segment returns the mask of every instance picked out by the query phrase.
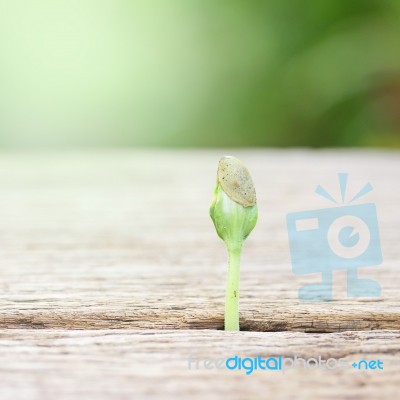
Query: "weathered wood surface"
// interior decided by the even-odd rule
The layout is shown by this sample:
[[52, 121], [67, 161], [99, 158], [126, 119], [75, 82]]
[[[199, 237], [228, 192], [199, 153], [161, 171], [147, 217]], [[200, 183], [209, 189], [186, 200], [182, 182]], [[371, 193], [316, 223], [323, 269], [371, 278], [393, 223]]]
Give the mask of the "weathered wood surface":
[[[93, 331], [39, 330], [0, 330], [1, 377], [0, 396], [2, 400], [29, 399], [146, 399], [285, 399], [397, 399], [400, 371], [398, 365], [400, 353], [400, 333], [391, 331], [349, 332], [326, 334], [310, 334], [290, 332], [252, 332], [226, 333], [221, 331], [187, 330], [172, 331], [148, 330], [97, 330]], [[248, 376], [243, 371], [230, 371], [226, 369], [206, 369], [203, 362], [206, 358], [213, 362], [236, 355], [246, 357], [298, 356], [307, 359], [320, 356], [323, 360], [345, 358], [351, 362], [366, 358], [384, 360], [383, 370], [365, 371], [353, 369], [312, 370], [300, 368], [284, 371], [255, 371]], [[189, 370], [189, 358], [191, 354], [193, 360]]]
[[[310, 398], [312, 382], [318, 398], [335, 394], [325, 383], [340, 385], [350, 398], [373, 393], [385, 387], [384, 395], [394, 393], [400, 370], [397, 366], [400, 340], [400, 246], [400, 153], [369, 151], [256, 151], [108, 151], [47, 154], [0, 154], [0, 343], [1, 349], [0, 398], [55, 398], [58, 393], [69, 399], [82, 393], [131, 399], [135, 389], [142, 395], [134, 398], [187, 398], [191, 387], [201, 399], [210, 386], [217, 398], [229, 394], [238, 399], [267, 398], [265, 391], [288, 396], [287, 377], [249, 377], [232, 377], [223, 372], [195, 371], [190, 377], [180, 361], [174, 361], [178, 373], [165, 361], [192, 346], [209, 345], [217, 353], [229, 346], [222, 331], [224, 291], [226, 275], [226, 256], [223, 244], [217, 237], [208, 214], [219, 155], [232, 154], [246, 162], [257, 188], [259, 220], [244, 249], [241, 278], [241, 328], [258, 332], [237, 333], [233, 344], [245, 354], [267, 353], [272, 340], [282, 353], [307, 351], [310, 356], [334, 352], [380, 356], [394, 365], [380, 374], [340, 372], [308, 374], [295, 371], [291, 377], [291, 394]], [[338, 194], [337, 172], [349, 171], [349, 190], [352, 194], [369, 180], [376, 189], [364, 198], [377, 205], [384, 262], [380, 267], [360, 268], [360, 276], [378, 280], [382, 287], [382, 298], [373, 300], [346, 298], [344, 273], [336, 273], [334, 283], [335, 301], [328, 303], [307, 304], [297, 301], [297, 291], [302, 283], [318, 282], [318, 275], [300, 277], [292, 274], [285, 219], [288, 212], [330, 207], [329, 202], [315, 195], [314, 190], [318, 183]], [[157, 365], [149, 367], [152, 352], [156, 353]]]

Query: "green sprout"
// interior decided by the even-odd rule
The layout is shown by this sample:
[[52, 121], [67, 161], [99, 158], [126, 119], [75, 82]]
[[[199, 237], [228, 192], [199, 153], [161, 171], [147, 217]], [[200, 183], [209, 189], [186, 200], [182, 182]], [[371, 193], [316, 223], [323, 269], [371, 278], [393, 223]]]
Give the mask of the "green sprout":
[[216, 186], [215, 185], [213, 201], [210, 208], [210, 214], [219, 237], [224, 241], [227, 248], [229, 260], [228, 279], [226, 291], [225, 310], [225, 330], [230, 331], [239, 331], [239, 292], [240, 260], [243, 243], [255, 226], [257, 221], [258, 211], [256, 201], [256, 194], [253, 182], [246, 166], [239, 160], [233, 157], [226, 156], [219, 161]]

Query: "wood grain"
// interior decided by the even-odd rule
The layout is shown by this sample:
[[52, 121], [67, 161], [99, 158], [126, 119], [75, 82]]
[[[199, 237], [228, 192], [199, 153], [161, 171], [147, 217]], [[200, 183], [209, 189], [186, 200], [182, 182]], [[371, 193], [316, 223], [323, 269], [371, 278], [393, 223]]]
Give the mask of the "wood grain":
[[[289, 393], [286, 376], [251, 378], [251, 385], [242, 377], [197, 370], [190, 378], [179, 357], [175, 361], [174, 354], [194, 346], [209, 346], [217, 353], [229, 347], [251, 354], [274, 352], [271, 342], [283, 353], [353, 354], [384, 357], [391, 367], [382, 374], [335, 372], [329, 375], [294, 372], [290, 379], [292, 398], [311, 398], [311, 384], [315, 389], [315, 398], [330, 397], [332, 385], [343, 385], [350, 399], [362, 394], [371, 397], [385, 387], [385, 395], [394, 394], [400, 371], [395, 362], [399, 352], [400, 313], [399, 269], [400, 251], [400, 155], [394, 152], [366, 151], [251, 150], [245, 151], [107, 151], [50, 153], [4, 153], [0, 155], [0, 334], [1, 357], [0, 384], [5, 398], [73, 398], [84, 393], [102, 398], [132, 398], [135, 385], [141, 398], [175, 398], [193, 391], [199, 399], [207, 393], [216, 398], [227, 395], [240, 399], [258, 398], [259, 392], [280, 394], [285, 399]], [[334, 301], [310, 304], [298, 302], [298, 289], [304, 283], [319, 282], [319, 275], [297, 276], [292, 274], [285, 219], [287, 213], [329, 207], [330, 203], [313, 193], [318, 183], [338, 195], [337, 172], [349, 171], [349, 193], [353, 194], [369, 180], [375, 189], [360, 202], [374, 202], [377, 207], [384, 262], [379, 266], [360, 268], [359, 276], [377, 280], [383, 289], [380, 299], [347, 298], [344, 272], [334, 274]], [[223, 304], [227, 264], [224, 245], [216, 235], [208, 214], [219, 157], [230, 153], [244, 161], [250, 170], [257, 190], [259, 222], [246, 243], [242, 260], [240, 304], [241, 326], [242, 331], [226, 344], [223, 329]], [[149, 367], [149, 357], [154, 351], [158, 365]], [[168, 368], [167, 358], [172, 358], [176, 369]]]
[[[0, 399], [76, 399], [80, 398], [111, 399], [215, 399], [228, 398], [233, 400], [270, 398], [275, 399], [392, 399], [397, 397], [400, 370], [398, 364], [400, 353], [400, 331], [349, 332], [326, 334], [310, 334], [290, 332], [248, 332], [230, 333], [206, 330], [150, 330], [84, 330], [80, 331], [52, 330], [1, 330], [0, 334], [1, 376]], [[317, 369], [305, 369], [301, 366], [285, 371], [255, 371], [247, 376], [243, 370], [230, 371], [226, 369], [206, 369], [204, 365], [205, 358], [214, 363], [236, 355], [243, 357], [300, 357], [306, 359], [319, 357], [323, 360], [345, 358], [349, 364], [362, 359], [373, 360], [383, 360], [383, 370], [358, 370], [353, 368]]]

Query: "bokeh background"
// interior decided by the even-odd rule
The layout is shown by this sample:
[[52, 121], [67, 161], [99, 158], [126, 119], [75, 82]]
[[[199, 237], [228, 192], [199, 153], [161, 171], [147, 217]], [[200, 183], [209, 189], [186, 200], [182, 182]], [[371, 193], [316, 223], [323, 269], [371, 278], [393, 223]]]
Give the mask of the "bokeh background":
[[0, 148], [54, 148], [116, 146], [226, 147], [245, 146], [361, 146], [400, 147], [400, 0], [269, 0], [265, 1], [207, 0], [24, 0], [0, 0]]

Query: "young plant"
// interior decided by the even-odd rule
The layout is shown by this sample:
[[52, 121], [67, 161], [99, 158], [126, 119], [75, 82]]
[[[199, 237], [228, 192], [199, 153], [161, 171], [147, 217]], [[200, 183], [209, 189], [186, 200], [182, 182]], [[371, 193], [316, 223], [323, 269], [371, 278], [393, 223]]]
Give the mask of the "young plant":
[[246, 166], [239, 160], [233, 157], [227, 156], [219, 160], [216, 185], [214, 189], [214, 194], [213, 201], [210, 208], [210, 214], [219, 237], [224, 241], [227, 248], [229, 260], [227, 288], [226, 289], [225, 314], [225, 330], [230, 331], [239, 331], [239, 292], [240, 260], [243, 243], [255, 226], [257, 221], [258, 211], [256, 203], [256, 194], [253, 182]]

